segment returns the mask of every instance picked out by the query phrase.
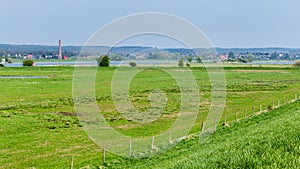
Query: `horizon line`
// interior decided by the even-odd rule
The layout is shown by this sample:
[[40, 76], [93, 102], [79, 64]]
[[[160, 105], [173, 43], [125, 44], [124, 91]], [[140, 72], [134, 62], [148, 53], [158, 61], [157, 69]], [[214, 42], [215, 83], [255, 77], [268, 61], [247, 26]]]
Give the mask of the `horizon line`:
[[[293, 49], [300, 49], [300, 47], [295, 47], [277, 46], [269, 46], [251, 47], [225, 47], [215, 46], [211, 48], [218, 49], [216, 48], [227, 49], [258, 49], [275, 48]], [[150, 48], [167, 49], [190, 49], [192, 48], [180, 47], [165, 47], [149, 46], [145, 46], [139, 45], [141, 46], [135, 45], [131, 45], [117, 46], [109, 47], [111, 46], [100, 45], [96, 45], [94, 46], [89, 46], [92, 47], [108, 47], [112, 48], [127, 47], [139, 47]], [[54, 44], [28, 44], [24, 43], [20, 44], [6, 43], [0, 43], [0, 45], [6, 45], [23, 46], [39, 46], [54, 47], [58, 47], [58, 45]], [[62, 47], [84, 47], [84, 45], [74, 45], [68, 44], [66, 45], [62, 45]], [[204, 48], [198, 47], [200, 48], [193, 48], [196, 49], [206, 49]], [[211, 49], [210, 47], [209, 49]]]

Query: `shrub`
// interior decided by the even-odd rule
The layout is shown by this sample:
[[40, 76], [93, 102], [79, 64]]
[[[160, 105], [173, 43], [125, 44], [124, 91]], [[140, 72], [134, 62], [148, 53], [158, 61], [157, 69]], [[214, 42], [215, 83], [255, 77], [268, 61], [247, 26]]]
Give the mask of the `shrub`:
[[296, 67], [300, 67], [300, 61], [295, 61], [294, 65], [292, 66]]
[[189, 67], [191, 66], [190, 63], [186, 63], [186, 66]]
[[109, 67], [110, 63], [109, 57], [106, 55], [104, 55], [96, 59], [98, 63], [98, 66], [103, 67]]
[[23, 66], [33, 66], [34, 62], [33, 60], [27, 59], [23, 61]]
[[4, 65], [2, 64], [0, 64], [0, 67], [4, 67]]
[[193, 59], [193, 57], [191, 56], [190, 57], [189, 56], [187, 60], [189, 60], [187, 61], [191, 63]]
[[136, 62], [131, 62], [128, 64], [132, 67], [136, 67], [137, 66]]
[[7, 63], [12, 63], [12, 61], [13, 63], [12, 58], [7, 58], [5, 59]]
[[249, 62], [249, 60], [245, 58], [238, 58], [237, 60], [238, 62], [247, 63]]
[[202, 60], [200, 56], [199, 55], [196, 59], [196, 60], [198, 63], [202, 63]]
[[179, 67], [183, 67], [184, 66], [184, 62], [183, 59], [179, 59], [178, 64]]
[[270, 105], [267, 106], [268, 111], [274, 110], [272, 109], [274, 108]]

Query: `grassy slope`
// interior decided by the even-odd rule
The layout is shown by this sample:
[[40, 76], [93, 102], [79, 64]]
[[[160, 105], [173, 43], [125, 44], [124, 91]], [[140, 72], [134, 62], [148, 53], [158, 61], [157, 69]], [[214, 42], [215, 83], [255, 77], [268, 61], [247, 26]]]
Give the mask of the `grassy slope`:
[[109, 168], [299, 168], [300, 164], [300, 135], [299, 131], [300, 123], [300, 103], [298, 100], [297, 102], [278, 109], [240, 122], [231, 124], [230, 128], [221, 127], [204, 143], [200, 144], [198, 138], [185, 141], [179, 144], [171, 150], [164, 154], [158, 155], [148, 159], [125, 160], [119, 163], [113, 164], [108, 164]]

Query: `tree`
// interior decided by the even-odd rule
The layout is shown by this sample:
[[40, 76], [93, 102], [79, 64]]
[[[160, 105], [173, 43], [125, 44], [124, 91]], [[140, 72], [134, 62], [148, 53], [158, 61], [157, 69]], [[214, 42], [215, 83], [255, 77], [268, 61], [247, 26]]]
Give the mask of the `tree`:
[[136, 62], [131, 62], [128, 64], [132, 67], [136, 67], [137, 66]]
[[34, 65], [34, 61], [30, 59], [27, 59], [23, 61], [23, 66], [33, 66]]
[[240, 62], [244, 63], [248, 63], [250, 61], [246, 58], [238, 58], [237, 61]]
[[199, 55], [196, 59], [196, 60], [198, 63], [202, 63], [202, 60], [200, 56]]
[[193, 59], [193, 57], [191, 56], [188, 57], [188, 62], [191, 63]]
[[98, 66], [103, 67], [109, 67], [110, 63], [109, 57], [107, 55], [104, 55], [100, 56], [100, 57], [96, 59], [98, 63]]
[[184, 65], [184, 61], [181, 57], [181, 59], [179, 59], [178, 64], [179, 67], [183, 67]]
[[228, 57], [228, 59], [234, 59], [235, 57], [234, 58], [234, 54], [231, 50], [231, 52], [229, 52]]
[[247, 55], [249, 62], [253, 62], [254, 58], [253, 54], [247, 54]]

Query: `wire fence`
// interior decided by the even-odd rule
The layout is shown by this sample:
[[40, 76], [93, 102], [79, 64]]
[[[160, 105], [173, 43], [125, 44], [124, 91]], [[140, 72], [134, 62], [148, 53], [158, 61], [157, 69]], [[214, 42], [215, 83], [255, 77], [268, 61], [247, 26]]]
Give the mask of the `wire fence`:
[[[299, 97], [296, 93], [293, 97], [293, 98], [289, 97], [291, 98], [286, 97], [280, 100], [275, 100], [273, 101], [269, 104], [261, 104], [259, 105], [246, 108], [246, 107], [241, 110], [237, 110], [233, 112], [229, 113], [225, 113], [224, 117], [220, 123], [217, 123], [217, 122], [216, 118], [213, 118], [214, 129], [221, 125], [225, 126], [229, 126], [229, 123], [233, 123], [238, 122], [245, 119], [259, 115], [263, 113], [266, 113], [272, 110], [277, 109], [284, 106], [289, 103], [293, 103], [299, 99]], [[205, 128], [205, 122], [203, 122], [201, 127], [200, 132], [191, 134], [185, 137], [177, 138], [172, 138], [172, 133], [170, 129], [169, 134], [169, 138], [168, 143], [171, 145], [180, 141], [187, 138], [193, 138], [198, 136], [201, 134], [206, 133]], [[132, 140], [129, 140], [128, 145], [128, 153], [129, 157], [134, 157], [133, 144]], [[151, 138], [151, 145], [149, 145], [153, 151], [154, 152], [158, 152], [156, 151], [160, 149], [155, 145], [156, 138], [153, 135]], [[103, 147], [102, 156], [102, 163], [106, 163], [106, 159], [107, 151], [106, 147]], [[74, 164], [74, 160], [71, 156], [70, 168], [73, 169]]]

